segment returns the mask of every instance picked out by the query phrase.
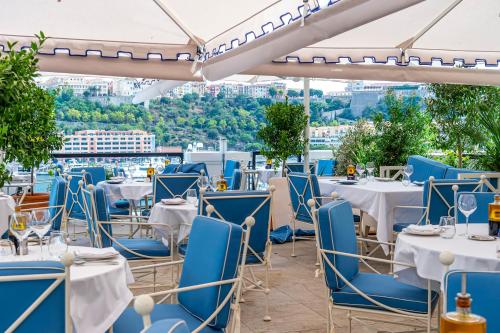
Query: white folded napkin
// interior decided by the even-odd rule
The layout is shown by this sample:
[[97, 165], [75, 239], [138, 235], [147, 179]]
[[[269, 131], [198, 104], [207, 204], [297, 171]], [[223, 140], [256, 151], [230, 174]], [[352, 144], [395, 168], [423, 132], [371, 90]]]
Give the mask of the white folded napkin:
[[431, 232], [435, 230], [440, 227], [430, 224], [420, 225], [412, 224], [405, 228], [409, 231], [424, 232], [426, 231]]
[[161, 199], [161, 203], [167, 205], [178, 205], [186, 203], [186, 202], [187, 201], [182, 198], [171, 198], [169, 199]]
[[76, 258], [86, 260], [100, 260], [111, 259], [117, 256], [119, 253], [118, 251], [111, 247], [105, 248], [90, 248], [86, 249], [83, 250], [81, 249], [76, 250], [74, 254]]

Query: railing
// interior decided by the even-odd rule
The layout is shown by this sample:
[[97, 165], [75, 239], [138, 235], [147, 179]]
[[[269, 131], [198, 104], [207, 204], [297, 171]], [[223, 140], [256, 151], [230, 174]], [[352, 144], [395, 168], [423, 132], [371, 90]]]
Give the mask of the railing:
[[[260, 151], [252, 151], [252, 156], [251, 167], [254, 171], [256, 168], [257, 160], [257, 156], [263, 156]], [[302, 156], [298, 155], [300, 156], [295, 156], [297, 162], [301, 162], [302, 160]]]
[[128, 158], [147, 158], [154, 157], [175, 158], [179, 158], [181, 164], [184, 160], [184, 152], [156, 152], [134, 153], [125, 153], [115, 152], [113, 153], [53, 153], [52, 157], [56, 159], [94, 159], [97, 161], [98, 159], [115, 158], [127, 159]]

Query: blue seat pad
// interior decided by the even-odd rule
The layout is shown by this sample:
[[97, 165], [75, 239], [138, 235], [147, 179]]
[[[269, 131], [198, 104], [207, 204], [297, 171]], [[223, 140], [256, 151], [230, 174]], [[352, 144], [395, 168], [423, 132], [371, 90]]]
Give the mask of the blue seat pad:
[[[170, 249], [166, 246], [159, 240], [134, 238], [130, 239], [125, 238], [121, 238], [116, 240], [128, 249], [143, 255], [159, 257], [164, 256], [170, 256]], [[145, 258], [138, 257], [131, 253], [127, 251], [122, 247], [115, 243], [113, 246], [123, 256], [128, 259], [143, 259]]]
[[155, 321], [144, 333], [166, 333], [164, 332], [173, 333], [190, 333], [187, 325], [184, 320], [176, 319], [164, 319], [166, 320]]
[[186, 243], [184, 244], [180, 244], [178, 247], [178, 253], [183, 256], [185, 256], [187, 251], [188, 244]]
[[[427, 290], [419, 288], [399, 282], [391, 276], [387, 275], [371, 273], [358, 273], [350, 282], [357, 288], [375, 300], [385, 305], [399, 309], [416, 313], [427, 313]], [[370, 302], [346, 285], [342, 288], [332, 292], [334, 304], [380, 310], [385, 310], [380, 307]], [[431, 296], [432, 310], [436, 306], [438, 298], [438, 293], [432, 292]]]
[[124, 199], [120, 199], [114, 202], [114, 206], [117, 208], [125, 209], [129, 209], [129, 207], [130, 205], [128, 200]]
[[[156, 304], [151, 314], [151, 318], [152, 322], [167, 319], [180, 319], [185, 321], [190, 331], [192, 331], [198, 327], [202, 322], [187, 311], [179, 304]], [[135, 312], [133, 308], [127, 308], [113, 325], [113, 332], [116, 333], [140, 332], [143, 328], [142, 317]], [[207, 326], [199, 332], [206, 333], [220, 333], [224, 331]]]
[[109, 207], [109, 214], [112, 215], [129, 215], [129, 213], [128, 209], [124, 209], [116, 207]]
[[143, 209], [141, 212], [141, 216], [150, 216], [150, 214], [151, 210], [149, 209]]
[[395, 223], [393, 226], [393, 231], [396, 232], [402, 232], [402, 230], [412, 224], [416, 224], [414, 222], [410, 222], [406, 223], [402, 222], [398, 222], [400, 223]]

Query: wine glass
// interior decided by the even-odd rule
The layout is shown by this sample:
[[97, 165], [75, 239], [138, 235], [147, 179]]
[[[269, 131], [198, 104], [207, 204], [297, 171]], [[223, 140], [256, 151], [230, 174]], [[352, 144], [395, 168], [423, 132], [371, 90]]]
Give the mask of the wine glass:
[[375, 166], [374, 162], [369, 162], [366, 164], [366, 168], [368, 173], [368, 180], [372, 181], [373, 179], [373, 174], [375, 167]]
[[197, 184], [200, 189], [205, 189], [207, 188], [209, 184], [208, 177], [206, 176], [200, 176], [197, 181]]
[[405, 165], [404, 169], [403, 170], [404, 174], [407, 176], [408, 180], [410, 180], [410, 176], [413, 174], [414, 170], [414, 169], [413, 165]]
[[186, 192], [187, 195], [186, 196], [187, 201], [189, 204], [196, 205], [198, 199], [197, 194], [195, 189], [188, 189]]
[[468, 228], [468, 223], [470, 214], [471, 215], [475, 212], [477, 208], [477, 204], [475, 196], [472, 194], [461, 194], [458, 199], [458, 207], [460, 211], [466, 218], [466, 229], [465, 234], [461, 234], [467, 238], [469, 237]]
[[20, 248], [23, 241], [28, 238], [31, 231], [30, 227], [32, 218], [30, 213], [26, 212], [14, 212], [11, 216], [9, 227], [11, 233], [15, 236], [18, 241]]
[[30, 227], [31, 230], [38, 236], [40, 245], [40, 259], [43, 259], [43, 238], [49, 231], [51, 227], [51, 218], [49, 209], [37, 209], [32, 211], [31, 216], [32, 214], [32, 221]]
[[1, 239], [0, 242], [0, 261], [5, 258], [7, 259], [10, 257], [15, 255], [15, 247], [13, 242], [7, 239]]
[[163, 164], [164, 163], [158, 163], [156, 169], [158, 174], [162, 174], [165, 168]]
[[364, 166], [361, 164], [356, 164], [356, 170], [359, 176], [360, 179], [363, 174], [364, 174], [365, 170]]
[[61, 231], [53, 231], [50, 236], [49, 238], [49, 242], [48, 246], [49, 254], [53, 257], [61, 258], [66, 252], [68, 248], [66, 233]]
[[213, 191], [217, 191], [217, 183], [220, 178], [221, 177], [216, 176], [212, 176], [211, 179], [211, 187]]

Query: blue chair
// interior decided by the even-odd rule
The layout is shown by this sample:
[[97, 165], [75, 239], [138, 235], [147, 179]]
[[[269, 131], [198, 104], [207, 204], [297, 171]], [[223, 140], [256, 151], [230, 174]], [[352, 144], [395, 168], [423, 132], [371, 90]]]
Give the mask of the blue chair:
[[413, 155], [408, 157], [407, 164], [409, 165], [413, 165], [414, 171], [410, 177], [410, 181], [415, 182], [422, 182], [428, 180], [432, 176], [436, 179], [444, 179], [446, 171], [449, 167], [448, 165], [442, 163], [422, 156], [417, 155]]
[[176, 173], [177, 169], [178, 168], [180, 164], [169, 163], [166, 167], [165, 167], [163, 172], [161, 173], [164, 174], [169, 174]]
[[[288, 163], [287, 161], [286, 166], [286, 172], [289, 173], [293, 172], [302, 173], [304, 172], [304, 163], [300, 162], [293, 162]], [[309, 165], [309, 170], [311, 174], [315, 174], [316, 167], [315, 163], [311, 162]]]
[[455, 295], [461, 291], [462, 274], [466, 275], [466, 291], [472, 295], [472, 312], [482, 316], [487, 320], [487, 333], [495, 333], [500, 332], [500, 324], [498, 321], [498, 312], [495, 306], [500, 298], [500, 272], [488, 271], [481, 272], [477, 271], [472, 271], [464, 272], [456, 271], [450, 271], [445, 275], [444, 282], [444, 287], [446, 298], [445, 312], [455, 311]]
[[[458, 192], [457, 198], [462, 194], [471, 194], [476, 197], [477, 207], [476, 211], [470, 215], [469, 219], [469, 223], [488, 223], [488, 204], [493, 202], [494, 200], [495, 193], [491, 192]], [[458, 210], [458, 214], [457, 223], [465, 223], [466, 219], [464, 215]]]
[[[0, 320], [0, 331], [4, 332], [8, 331], [19, 333], [43, 332], [47, 333], [68, 332], [72, 324], [69, 312], [69, 304], [66, 304], [65, 290], [67, 281], [67, 276], [71, 262], [64, 260], [67, 264], [67, 268], [59, 262], [49, 261], [0, 262], [0, 275], [2, 279], [0, 283], [0, 292], [4, 303]], [[49, 293], [41, 298], [41, 303], [30, 312], [27, 317], [16, 323], [24, 312], [45, 292]], [[59, 283], [53, 290], [48, 292], [49, 288], [55, 283]]]
[[176, 173], [195, 173], [199, 175], [203, 174], [203, 175], [208, 177], [208, 171], [205, 163], [201, 162], [203, 163], [190, 163], [180, 164], [177, 168], [175, 172]]
[[227, 182], [228, 188], [232, 188], [233, 179], [234, 173], [235, 171], [240, 169], [240, 163], [239, 161], [231, 160], [226, 160], [224, 170], [224, 178], [225, 178]]
[[335, 170], [336, 160], [330, 159], [328, 160], [318, 160], [317, 163], [317, 175], [320, 176], [334, 176], [335, 172]]
[[52, 223], [52, 230], [60, 230], [63, 218], [66, 199], [66, 191], [67, 183], [65, 179], [60, 176], [56, 176], [52, 182], [50, 195], [49, 196], [49, 212], [51, 217]]
[[[252, 218], [247, 219], [248, 224], [246, 232], [238, 225], [213, 218], [198, 216], [193, 222], [189, 243], [183, 266], [178, 288], [155, 293], [156, 296], [171, 295], [177, 294], [178, 304], [156, 304], [152, 310], [153, 301], [149, 296], [143, 295], [136, 298], [134, 306], [145, 318], [145, 322], [152, 321], [154, 326], [157, 321], [170, 319], [183, 320], [188, 327], [189, 333], [196, 329], [203, 333], [225, 332], [231, 317], [234, 325], [239, 318], [235, 313], [239, 312], [239, 299], [245, 265], [246, 248], [251, 232]], [[127, 308], [113, 326], [114, 333], [141, 332], [143, 320], [132, 308]], [[163, 333], [171, 325], [171, 321], [164, 322]]]
[[231, 190], [239, 190], [241, 189], [242, 177], [242, 172], [240, 169], [236, 169], [233, 173], [231, 186], [229, 186], [227, 187]]
[[186, 174], [181, 174], [159, 175], [155, 175], [153, 183], [153, 203], [157, 203], [162, 199], [166, 199], [180, 197], [185, 199], [189, 189], [195, 189], [198, 195], [199, 193], [199, 188], [197, 182], [199, 178], [199, 174], [195, 173], [190, 173]]
[[87, 175], [80, 172], [70, 172], [72, 173], [65, 174], [67, 183], [66, 193], [65, 197], [66, 197], [65, 205], [66, 213], [67, 218], [71, 220], [84, 221], [86, 220], [84, 212], [84, 206], [82, 194], [82, 190], [85, 186], [89, 180]]
[[400, 232], [410, 224], [431, 224], [438, 225], [441, 216], [455, 216], [454, 210], [455, 206], [453, 186], [458, 186], [458, 191], [468, 191], [470, 192], [481, 191], [482, 186], [479, 180], [470, 179], [464, 180], [438, 179], [431, 178], [425, 181], [423, 191], [423, 206], [398, 206], [394, 209], [396, 214], [401, 210], [412, 210], [417, 213], [411, 215], [410, 220], [400, 221], [393, 224], [393, 232]]
[[[431, 332], [431, 325], [432, 313], [438, 301], [439, 294], [430, 290], [430, 282], [427, 290], [419, 288], [399, 282], [390, 275], [360, 272], [359, 267], [360, 256], [358, 254], [357, 242], [351, 204], [343, 200], [337, 200], [320, 207], [314, 214], [315, 223], [317, 226], [321, 268], [324, 274], [326, 285], [329, 290], [329, 333], [333, 323], [333, 309], [342, 309], [348, 311], [349, 325], [349, 332], [351, 332], [351, 311], [364, 313], [368, 312], [388, 315], [391, 319], [399, 315], [426, 320], [427, 324], [427, 332]], [[392, 261], [370, 257], [369, 260], [387, 263]]]
[[[104, 189], [89, 185], [87, 188], [82, 190], [84, 199], [88, 232], [92, 246], [100, 248], [109, 247], [114, 247], [122, 255], [129, 260], [171, 260], [172, 258], [170, 249], [162, 241], [148, 238], [116, 238], [113, 234], [113, 224], [117, 224], [121, 225], [126, 224], [139, 227], [144, 226], [156, 227], [154, 226], [168, 227], [166, 224], [130, 222], [131, 217], [138, 219], [138, 216], [120, 216], [128, 221], [111, 221], [112, 216], [109, 211], [109, 207]], [[173, 242], [172, 236], [170, 241]]]
[[71, 169], [71, 172], [82, 172], [84, 171], [87, 175], [88, 173], [87, 180], [87, 184], [91, 184], [96, 185], [100, 182], [106, 180], [106, 175], [105, 168], [103, 167], [75, 167]]
[[[206, 192], [200, 194], [199, 207], [199, 214], [205, 216], [212, 216], [228, 222], [234, 223], [238, 225], [243, 225], [247, 217], [253, 217], [255, 220], [255, 224], [252, 228], [252, 232], [248, 246], [247, 265], [253, 265], [249, 267], [250, 271], [254, 265], [265, 266], [265, 279], [264, 283], [256, 279], [253, 273], [244, 278], [249, 285], [245, 290], [253, 290], [264, 292], [266, 296], [266, 312], [264, 320], [269, 321], [270, 319], [268, 311], [268, 298], [269, 280], [268, 273], [270, 265], [271, 247], [270, 235], [271, 215], [271, 204], [272, 196], [270, 192], [266, 191], [228, 191], [224, 192]], [[274, 186], [269, 190], [274, 191]]]
[[112, 168], [112, 173], [114, 177], [116, 177], [121, 173], [125, 176], [127, 176], [126, 172], [124, 168], [120, 166], [116, 166]]
[[314, 238], [308, 237], [298, 236], [295, 234], [296, 230], [296, 223], [297, 221], [313, 225], [313, 220], [311, 208], [307, 203], [309, 199], [313, 199], [315, 203], [315, 208], [319, 208], [322, 203], [322, 199], [317, 176], [313, 174], [308, 174], [297, 172], [287, 173], [287, 179], [293, 214], [292, 219], [292, 256], [295, 256], [295, 240], [298, 239], [314, 240]]

